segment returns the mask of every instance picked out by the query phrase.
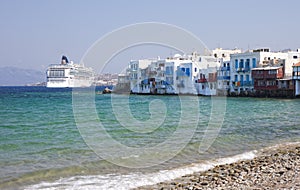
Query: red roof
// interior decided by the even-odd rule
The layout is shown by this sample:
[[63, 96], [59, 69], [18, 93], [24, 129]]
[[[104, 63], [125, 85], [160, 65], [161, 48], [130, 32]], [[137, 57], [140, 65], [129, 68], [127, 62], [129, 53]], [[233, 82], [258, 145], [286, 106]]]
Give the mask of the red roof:
[[300, 66], [300, 62], [293, 65], [294, 66], [298, 66], [296, 67]]

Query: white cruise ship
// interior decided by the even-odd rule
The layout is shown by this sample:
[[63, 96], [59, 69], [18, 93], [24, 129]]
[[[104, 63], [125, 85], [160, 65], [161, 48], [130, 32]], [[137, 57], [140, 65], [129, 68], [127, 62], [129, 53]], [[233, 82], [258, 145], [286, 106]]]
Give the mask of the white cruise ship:
[[65, 88], [70, 87], [68, 88], [83, 87], [89, 87], [93, 85], [94, 83], [94, 76], [95, 76], [93, 71], [92, 68], [88, 68], [83, 65], [79, 64], [74, 64], [73, 62], [69, 62], [66, 56], [62, 56], [62, 59], [60, 64], [51, 64], [48, 68], [46, 73], [47, 75], [47, 82], [46, 86], [50, 88]]

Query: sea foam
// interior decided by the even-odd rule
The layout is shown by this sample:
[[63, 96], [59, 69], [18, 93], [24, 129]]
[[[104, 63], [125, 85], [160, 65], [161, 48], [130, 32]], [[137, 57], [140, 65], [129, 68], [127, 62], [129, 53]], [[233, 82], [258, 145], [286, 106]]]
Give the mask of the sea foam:
[[24, 189], [28, 190], [50, 190], [65, 189], [69, 190], [94, 189], [117, 189], [124, 190], [138, 187], [148, 185], [153, 185], [164, 181], [168, 181], [186, 175], [192, 174], [195, 172], [202, 172], [210, 169], [218, 165], [228, 164], [240, 161], [241, 160], [246, 160], [253, 159], [256, 155], [257, 151], [252, 151], [230, 157], [222, 158], [204, 162], [200, 163], [196, 163], [183, 167], [177, 168], [170, 170], [162, 170], [158, 172], [144, 174], [142, 173], [132, 173], [124, 175], [116, 174], [98, 175], [80, 176], [76, 176], [67, 178], [63, 178], [52, 182], [43, 182], [29, 186]]

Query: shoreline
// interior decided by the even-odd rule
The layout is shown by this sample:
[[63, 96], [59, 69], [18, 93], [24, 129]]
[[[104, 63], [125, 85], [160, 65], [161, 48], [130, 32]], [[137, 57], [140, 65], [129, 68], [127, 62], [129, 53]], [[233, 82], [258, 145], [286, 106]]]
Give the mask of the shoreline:
[[158, 172], [142, 173], [136, 172], [125, 174], [102, 174], [76, 175], [68, 177], [63, 177], [59, 179], [46, 180], [42, 180], [38, 182], [23, 184], [13, 183], [8, 183], [9, 186], [1, 186], [5, 189], [44, 189], [56, 187], [66, 189], [132, 189], [140, 190], [159, 189], [300, 189], [300, 142], [277, 144], [277, 145], [247, 152], [228, 157], [220, 158], [208, 161], [197, 163], [193, 163], [190, 165], [169, 170], [162, 170]]
[[267, 148], [260, 150], [254, 158], [249, 160], [241, 160], [233, 163], [227, 164], [216, 165], [212, 168], [203, 172], [197, 172], [177, 178], [173, 180], [161, 182], [157, 184], [138, 187], [134, 190], [167, 189], [245, 189], [300, 189], [300, 142], [295, 143], [290, 143]]

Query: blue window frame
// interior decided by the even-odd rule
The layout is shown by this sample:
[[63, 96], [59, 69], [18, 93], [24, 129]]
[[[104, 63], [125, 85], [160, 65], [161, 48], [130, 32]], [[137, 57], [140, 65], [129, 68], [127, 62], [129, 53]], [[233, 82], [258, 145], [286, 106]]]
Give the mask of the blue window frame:
[[249, 82], [250, 80], [250, 79], [249, 75], [246, 75], [246, 81]]
[[250, 68], [250, 59], [246, 59], [245, 66], [245, 68]]
[[238, 66], [238, 59], [235, 59], [235, 67], [237, 70]]
[[252, 58], [252, 68], [256, 68], [256, 58]]
[[186, 68], [186, 75], [189, 76], [190, 76], [190, 68]]
[[243, 68], [244, 66], [244, 59], [241, 59], [239, 64], [239, 68]]
[[244, 76], [242, 74], [240, 77], [240, 82], [241, 86], [243, 86], [244, 80]]

